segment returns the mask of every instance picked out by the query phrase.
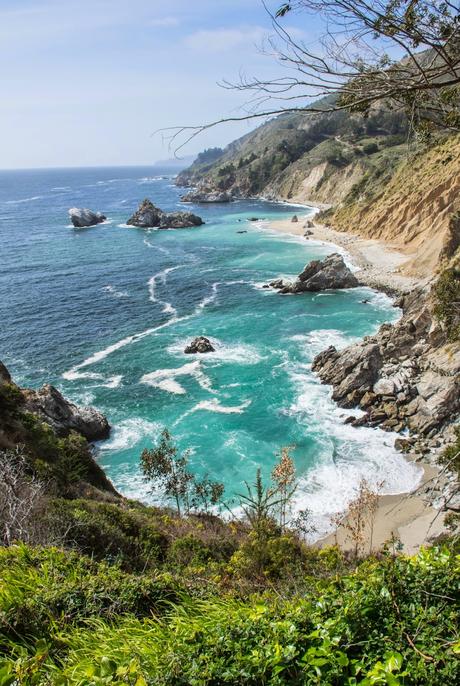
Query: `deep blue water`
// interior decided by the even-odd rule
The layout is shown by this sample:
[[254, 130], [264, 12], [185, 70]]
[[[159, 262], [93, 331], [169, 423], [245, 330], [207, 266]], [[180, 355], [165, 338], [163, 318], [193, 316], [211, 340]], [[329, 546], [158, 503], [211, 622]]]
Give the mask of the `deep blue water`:
[[[293, 454], [301, 481], [297, 504], [313, 509], [320, 530], [326, 530], [329, 515], [344, 508], [363, 475], [374, 484], [384, 480], [387, 492], [404, 491], [416, 481], [415, 470], [393, 450], [394, 436], [378, 430], [343, 426], [344, 413], [331, 402], [329, 388], [320, 385], [309, 369], [313, 355], [332, 343], [340, 347], [376, 330], [381, 323], [399, 316], [387, 297], [364, 288], [346, 291], [283, 297], [260, 286], [272, 278], [297, 274], [309, 260], [333, 252], [331, 246], [279, 234], [246, 220], [253, 215], [266, 220], [308, 214], [309, 209], [257, 201], [241, 201], [228, 205], [186, 206], [204, 218], [206, 226], [190, 230], [150, 231], [126, 227], [125, 222], [145, 196], [166, 210], [184, 209], [169, 170], [154, 168], [102, 168], [0, 172], [0, 238], [1, 252], [0, 295], [0, 356], [21, 384], [36, 387], [50, 381], [77, 403], [93, 404], [107, 414], [114, 428], [111, 438], [98, 446], [98, 458], [117, 487], [128, 495], [149, 499], [147, 489], [138, 472], [140, 450], [156, 441], [163, 425], [170, 429], [181, 448], [190, 448], [193, 468], [225, 482], [228, 497], [241, 490], [243, 481], [252, 479], [259, 465], [267, 478], [281, 446], [295, 445]], [[109, 223], [79, 231], [70, 227], [67, 212], [73, 205], [105, 212]], [[195, 335], [207, 335], [215, 343], [216, 353], [206, 356], [184, 355], [183, 348]]]

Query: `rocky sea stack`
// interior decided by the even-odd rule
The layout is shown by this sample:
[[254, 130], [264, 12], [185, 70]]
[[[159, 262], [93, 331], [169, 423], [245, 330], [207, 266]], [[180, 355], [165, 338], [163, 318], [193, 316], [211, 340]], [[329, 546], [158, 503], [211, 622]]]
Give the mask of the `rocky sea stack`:
[[184, 353], [188, 354], [205, 353], [214, 352], [215, 350], [209, 339], [203, 336], [198, 336], [184, 349]]
[[293, 294], [305, 292], [314, 292], [332, 289], [345, 289], [359, 287], [359, 282], [352, 272], [346, 265], [341, 255], [337, 253], [333, 253], [322, 260], [315, 260], [306, 265], [302, 272], [293, 283], [284, 282], [281, 278], [270, 283], [270, 286], [278, 290], [283, 294]]
[[72, 208], [68, 210], [69, 217], [72, 223], [75, 228], [84, 228], [96, 225], [103, 222], [107, 219], [106, 216], [99, 212], [95, 212], [86, 208]]
[[201, 218], [194, 214], [189, 212], [179, 212], [167, 213], [157, 207], [148, 199], [144, 199], [135, 213], [128, 219], [126, 223], [131, 226], [142, 228], [158, 228], [162, 229], [175, 228], [187, 228], [199, 226], [205, 223]]

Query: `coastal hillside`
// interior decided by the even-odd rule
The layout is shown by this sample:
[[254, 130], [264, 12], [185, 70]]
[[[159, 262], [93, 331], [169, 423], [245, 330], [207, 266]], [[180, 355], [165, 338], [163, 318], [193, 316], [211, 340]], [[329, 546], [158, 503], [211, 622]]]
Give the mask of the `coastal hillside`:
[[403, 274], [425, 278], [435, 271], [440, 260], [451, 257], [458, 246], [459, 234], [458, 222], [460, 179], [460, 139], [458, 135], [446, 135], [424, 144], [408, 143], [406, 121], [402, 115], [380, 107], [374, 109], [368, 118], [345, 112], [318, 114], [287, 114], [272, 120], [220, 151], [213, 151], [209, 157], [205, 154], [176, 178], [179, 185], [196, 186], [203, 194], [223, 190], [233, 197], [259, 196], [277, 200], [333, 206], [319, 217], [339, 231], [350, 232], [366, 238], [382, 240], [408, 256], [401, 269]]
[[[368, 118], [342, 111], [319, 114], [284, 114], [268, 122], [221, 150], [213, 150], [200, 154], [193, 165], [179, 174], [177, 178], [178, 185], [197, 185], [202, 189], [227, 191], [236, 197], [258, 196], [301, 202], [313, 201], [324, 203], [339, 202], [374, 164], [392, 169], [404, 154], [407, 129], [406, 120], [402, 114], [376, 107]], [[330, 99], [322, 101], [325, 108], [330, 104]]]

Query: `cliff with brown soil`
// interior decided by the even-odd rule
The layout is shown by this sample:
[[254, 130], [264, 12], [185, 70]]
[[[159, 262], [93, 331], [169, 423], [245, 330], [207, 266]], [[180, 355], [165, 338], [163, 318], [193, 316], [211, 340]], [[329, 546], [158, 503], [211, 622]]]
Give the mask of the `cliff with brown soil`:
[[348, 196], [329, 214], [328, 219], [335, 229], [349, 232], [368, 238], [381, 240], [406, 254], [409, 260], [400, 268], [403, 274], [425, 277], [436, 272], [440, 261], [451, 257], [460, 244], [460, 135], [447, 137], [437, 144], [413, 155], [409, 151], [387, 183], [377, 183], [376, 179], [363, 177]]

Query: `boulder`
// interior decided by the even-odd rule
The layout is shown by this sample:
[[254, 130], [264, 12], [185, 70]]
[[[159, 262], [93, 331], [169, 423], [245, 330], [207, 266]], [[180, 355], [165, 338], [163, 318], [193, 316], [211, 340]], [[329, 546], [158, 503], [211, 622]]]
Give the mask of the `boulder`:
[[93, 226], [103, 222], [106, 220], [106, 216], [99, 212], [95, 212], [89, 209], [85, 208], [72, 208], [68, 210], [69, 217], [72, 223], [75, 228], [83, 228]]
[[293, 215], [293, 216], [291, 220], [292, 223], [297, 223], [299, 221], [297, 215]]
[[66, 436], [73, 430], [79, 433], [89, 441], [103, 440], [110, 435], [110, 426], [104, 415], [94, 408], [78, 406], [65, 399], [61, 393], [53, 386], [46, 383], [40, 390], [23, 390], [25, 402], [25, 409], [35, 414], [41, 419], [50, 425], [57, 435]]
[[373, 390], [374, 394], [379, 395], [393, 395], [395, 392], [395, 383], [393, 379], [389, 378], [382, 378], [377, 381], [374, 386]]
[[209, 339], [203, 336], [198, 336], [184, 349], [184, 353], [188, 354], [205, 353], [214, 352], [215, 350], [211, 343]]
[[316, 260], [309, 263], [295, 281], [291, 284], [286, 285], [281, 291], [281, 293], [291, 293], [314, 292], [332, 289], [336, 289], [353, 288], [359, 286], [359, 282], [354, 275], [346, 265], [341, 255], [334, 253], [322, 260]]

